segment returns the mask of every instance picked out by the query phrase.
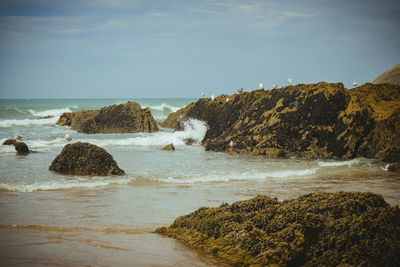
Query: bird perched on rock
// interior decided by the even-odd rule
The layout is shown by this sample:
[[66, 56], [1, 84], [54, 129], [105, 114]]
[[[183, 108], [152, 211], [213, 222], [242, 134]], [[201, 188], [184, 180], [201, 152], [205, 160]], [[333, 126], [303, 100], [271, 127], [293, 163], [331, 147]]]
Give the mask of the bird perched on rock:
[[273, 83], [272, 86], [273, 89], [276, 89], [277, 88], [277, 84], [275, 83]]
[[67, 141], [71, 141], [72, 140], [72, 136], [71, 138], [70, 134], [67, 133], [65, 136], [65, 138]]
[[230, 147], [233, 147], [234, 143], [232, 140], [231, 140], [229, 144]]
[[215, 99], [214, 93], [212, 96], [211, 94], [211, 100], [214, 101]]
[[228, 98], [226, 98], [226, 102], [230, 101], [230, 99]]
[[205, 93], [203, 91], [201, 94], [202, 95], [200, 96], [204, 98], [205, 97]]
[[357, 86], [357, 82], [353, 82], [353, 86], [356, 87]]
[[240, 95], [243, 91], [243, 88], [240, 88], [237, 90]]
[[292, 78], [288, 78], [288, 80], [287, 80], [290, 86], [291, 84], [292, 86], [293, 81]]
[[259, 84], [259, 89], [264, 89], [264, 84], [262, 83]]

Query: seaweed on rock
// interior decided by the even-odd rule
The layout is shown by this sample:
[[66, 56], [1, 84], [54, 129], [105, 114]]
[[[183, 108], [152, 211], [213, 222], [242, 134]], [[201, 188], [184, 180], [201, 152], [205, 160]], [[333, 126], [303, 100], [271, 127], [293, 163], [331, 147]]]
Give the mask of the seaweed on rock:
[[336, 193], [316, 193], [305, 195], [295, 199], [287, 200], [281, 202], [276, 199], [260, 195], [250, 200], [237, 202], [230, 205], [224, 204], [217, 208], [201, 208], [190, 214], [177, 218], [171, 226], [159, 228], [157, 232], [180, 240], [189, 246], [202, 249], [232, 264], [261, 266], [268, 265], [291, 266], [326, 266], [349, 265], [378, 266], [394, 266], [400, 264], [400, 212], [399, 207], [390, 207], [381, 196], [372, 193], [338, 192]]

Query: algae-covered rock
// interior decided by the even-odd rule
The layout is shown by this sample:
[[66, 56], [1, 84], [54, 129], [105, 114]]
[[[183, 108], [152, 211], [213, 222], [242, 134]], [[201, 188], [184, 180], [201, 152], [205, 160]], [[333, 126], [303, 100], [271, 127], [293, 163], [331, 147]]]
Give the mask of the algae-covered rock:
[[68, 113], [64, 113], [57, 122], [58, 125], [63, 126], [69, 126], [74, 130], [80, 132], [93, 134], [96, 133], [125, 133], [148, 132], [155, 132], [159, 130], [156, 122], [152, 116], [150, 111], [148, 108], [142, 109], [138, 103], [130, 101], [124, 104], [114, 105], [105, 107], [99, 110], [87, 110]]
[[62, 151], [53, 161], [49, 168], [49, 170], [65, 174], [84, 175], [96, 175], [100, 176], [113, 175], [123, 175], [124, 171], [119, 168], [112, 156], [104, 149], [93, 144], [77, 142], [76, 143], [65, 145]]
[[163, 147], [162, 150], [172, 151], [176, 149], [175, 148], [173, 144], [171, 144], [173, 143], [169, 144]]
[[[217, 151], [223, 151], [233, 154], [248, 153], [270, 157], [336, 158], [349, 159], [359, 156], [363, 157], [396, 160], [388, 158], [389, 154], [397, 155], [395, 150], [400, 151], [400, 86], [385, 84], [376, 85], [368, 83], [356, 88], [349, 90], [344, 87], [342, 83], [329, 83], [322, 82], [315, 84], [300, 84], [273, 90], [258, 90], [230, 96], [224, 95], [218, 96], [214, 100], [203, 98], [172, 114], [164, 121], [165, 125], [178, 129], [182, 129], [182, 119], [192, 118], [204, 121], [209, 125], [203, 141], [206, 150]], [[235, 146], [230, 146], [231, 141]]]
[[371, 193], [340, 192], [336, 193], [316, 193], [305, 195], [295, 199], [281, 201], [261, 195], [249, 200], [236, 202], [230, 205], [224, 204], [217, 208], [201, 208], [190, 214], [177, 218], [171, 226], [157, 229], [156, 231], [167, 236], [179, 239], [189, 246], [201, 249], [235, 265], [253, 266], [336, 266], [340, 265], [363, 266], [398, 266], [400, 262], [400, 211], [398, 206], [394, 207], [389, 206], [381, 196]]

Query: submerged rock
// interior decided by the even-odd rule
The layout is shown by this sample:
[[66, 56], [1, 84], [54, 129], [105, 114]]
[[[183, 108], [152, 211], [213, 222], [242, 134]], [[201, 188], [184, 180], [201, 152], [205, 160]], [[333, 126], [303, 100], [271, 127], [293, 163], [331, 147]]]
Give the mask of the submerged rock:
[[49, 170], [65, 174], [84, 175], [95, 175], [99, 176], [114, 175], [123, 175], [124, 171], [119, 168], [112, 156], [105, 149], [89, 143], [78, 142], [76, 143], [65, 145], [62, 151], [53, 161], [49, 168]]
[[175, 150], [175, 148], [173, 144], [171, 144], [173, 143], [169, 144], [162, 148], [162, 150], [169, 150], [170, 151]]
[[124, 104], [108, 106], [98, 110], [87, 110], [68, 113], [64, 113], [57, 122], [58, 125], [63, 126], [69, 126], [75, 131], [92, 134], [97, 133], [125, 133], [148, 132], [154, 132], [159, 131], [157, 123], [152, 116], [150, 111], [148, 108], [142, 109], [138, 103], [134, 102], [128, 102]]
[[5, 140], [2, 144], [3, 145], [15, 145], [13, 144], [17, 141], [14, 139], [9, 139]]
[[30, 151], [28, 147], [25, 143], [21, 142], [15, 141], [15, 143], [13, 144], [18, 155], [27, 155], [31, 152]]
[[234, 265], [249, 266], [268, 266], [272, 265], [287, 266], [398, 266], [400, 262], [400, 210], [398, 206], [394, 207], [389, 206], [381, 196], [371, 193], [340, 192], [332, 194], [324, 193], [316, 193], [305, 195], [295, 199], [287, 200], [281, 202], [276, 199], [265, 196], [258, 196], [250, 200], [237, 202], [230, 205], [224, 204], [217, 208], [201, 208], [190, 214], [177, 218], [171, 226], [159, 228], [156, 232], [178, 239], [192, 247], [199, 248], [224, 260]]
[[[400, 86], [385, 84], [376, 85], [368, 83], [356, 88], [349, 90], [344, 87], [342, 83], [331, 83], [321, 82], [317, 84], [300, 84], [273, 90], [257, 90], [229, 96], [230, 101], [225, 101], [227, 95], [220, 95], [213, 101], [203, 98], [172, 114], [162, 123], [163, 127], [171, 127], [178, 130], [182, 129], [182, 121], [189, 118], [201, 120], [207, 123], [208, 129], [203, 141], [206, 150], [217, 151], [223, 151], [233, 154], [248, 153], [270, 157], [336, 158], [347, 159], [359, 156], [369, 158], [387, 158], [392, 161], [400, 154]], [[228, 145], [233, 142], [233, 146]]]
[[47, 119], [54, 118], [54, 116], [52, 115], [45, 115], [47, 116], [42, 116], [36, 119], [39, 119], [37, 120], [43, 119]]

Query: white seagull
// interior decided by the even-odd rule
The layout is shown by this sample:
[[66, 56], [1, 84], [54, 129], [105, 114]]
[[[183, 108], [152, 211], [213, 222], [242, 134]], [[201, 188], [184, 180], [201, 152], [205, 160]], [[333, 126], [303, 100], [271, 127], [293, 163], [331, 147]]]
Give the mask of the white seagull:
[[290, 86], [291, 84], [292, 86], [293, 81], [292, 78], [288, 78], [288, 80], [287, 80]]
[[273, 83], [272, 86], [273, 89], [276, 89], [277, 88], [277, 84], [275, 83]]

